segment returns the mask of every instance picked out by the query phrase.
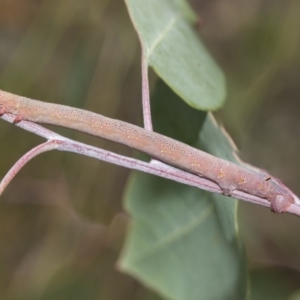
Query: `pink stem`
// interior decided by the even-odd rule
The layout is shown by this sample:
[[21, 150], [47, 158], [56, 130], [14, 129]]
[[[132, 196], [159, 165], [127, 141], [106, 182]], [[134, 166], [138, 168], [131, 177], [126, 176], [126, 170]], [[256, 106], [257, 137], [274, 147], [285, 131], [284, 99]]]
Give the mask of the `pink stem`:
[[44, 143], [37, 146], [28, 152], [19, 159], [7, 173], [0, 183], [0, 195], [1, 195], [7, 186], [21, 169], [23, 168], [23, 166], [27, 163], [33, 158], [42, 153], [53, 150], [57, 148], [57, 144], [55, 140], [48, 140], [48, 141]]
[[[20, 159], [4, 178], [0, 185], [2, 186], [1, 193], [15, 175], [30, 159], [43, 152], [53, 150], [57, 150], [71, 152], [91, 157], [121, 166], [141, 171], [175, 181], [212, 192], [222, 194], [222, 191], [218, 185], [211, 181], [192, 174], [157, 161], [153, 161], [149, 163], [135, 159], [120, 155], [66, 138], [39, 125], [28, 121], [22, 121], [17, 124], [17, 126], [50, 140], [47, 142], [40, 145], [33, 149]], [[239, 191], [233, 191], [232, 196], [237, 199], [267, 207], [270, 207], [270, 202], [265, 199], [261, 198]], [[287, 212], [295, 215], [300, 216], [300, 208], [297, 204], [293, 204], [288, 208]], [[1, 118], [11, 123], [14, 121], [15, 117], [9, 114], [5, 114]], [[17, 169], [15, 166], [19, 164]]]
[[148, 64], [145, 51], [143, 45], [142, 46], [142, 56], [141, 60], [142, 74], [142, 99], [143, 111], [144, 123], [144, 127], [146, 130], [153, 131], [153, 128], [151, 115], [150, 94], [149, 88], [148, 71]]

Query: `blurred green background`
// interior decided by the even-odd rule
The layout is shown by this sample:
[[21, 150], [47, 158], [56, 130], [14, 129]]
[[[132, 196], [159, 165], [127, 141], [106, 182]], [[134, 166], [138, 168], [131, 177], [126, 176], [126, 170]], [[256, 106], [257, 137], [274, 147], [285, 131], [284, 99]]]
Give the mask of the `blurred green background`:
[[[121, 198], [128, 173], [126, 169], [70, 153], [50, 152], [33, 159], [16, 177], [1, 197], [0, 216], [0, 299], [107, 299], [111, 300], [144, 299], [155, 299], [153, 295], [134, 280], [118, 272], [115, 263], [121, 248], [128, 219], [122, 208]], [[140, 46], [123, 1], [119, 0], [50, 0], [0, 0], [0, 89], [34, 98], [83, 108], [136, 124], [141, 124]], [[300, 152], [299, 98], [300, 92], [300, 4], [299, 0], [283, 1], [268, 0], [238, 1], [194, 0], [192, 4], [198, 13], [202, 24], [197, 31], [227, 76], [228, 94], [226, 105], [217, 115], [237, 143], [242, 159], [269, 171], [280, 178], [300, 196]], [[299, 218], [288, 215], [278, 216], [261, 207], [240, 203], [239, 208], [240, 234], [245, 243], [252, 280], [253, 299], [285, 299], [300, 288], [300, 259]], [[13, 163], [42, 139], [1, 120], [0, 177], [4, 176]], [[54, 129], [72, 138], [126, 155], [132, 155], [132, 151], [122, 146], [64, 129]]]

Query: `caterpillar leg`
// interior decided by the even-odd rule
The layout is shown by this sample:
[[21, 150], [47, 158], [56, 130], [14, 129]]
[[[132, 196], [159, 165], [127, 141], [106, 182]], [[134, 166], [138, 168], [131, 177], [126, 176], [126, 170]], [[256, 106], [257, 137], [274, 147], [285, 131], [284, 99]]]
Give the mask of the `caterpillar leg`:
[[294, 201], [293, 197], [289, 195], [288, 197], [280, 194], [276, 194], [278, 195], [275, 195], [269, 199], [268, 199], [271, 203], [271, 210], [275, 213], [283, 213], [287, 211], [287, 210]]
[[232, 196], [232, 192], [237, 189], [234, 187], [236, 186], [225, 184], [217, 183], [221, 189], [222, 190], [222, 194], [226, 196], [230, 197]]

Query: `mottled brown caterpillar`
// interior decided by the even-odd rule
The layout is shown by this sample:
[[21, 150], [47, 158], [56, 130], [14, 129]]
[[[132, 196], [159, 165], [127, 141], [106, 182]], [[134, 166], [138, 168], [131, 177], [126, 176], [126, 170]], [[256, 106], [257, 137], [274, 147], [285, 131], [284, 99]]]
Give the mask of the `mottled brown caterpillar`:
[[234, 190], [237, 190], [269, 200], [273, 211], [279, 213], [285, 212], [291, 204], [295, 202], [294, 197], [275, 179], [269, 176], [216, 157], [178, 141], [162, 135], [125, 122], [105, 117], [101, 115], [80, 109], [38, 101], [11, 94], [0, 90], [0, 114], [10, 113], [16, 115], [15, 122], [26, 120], [35, 122], [62, 126], [119, 143], [148, 154], [153, 157], [164, 162], [217, 183], [222, 190], [224, 195], [230, 196]]

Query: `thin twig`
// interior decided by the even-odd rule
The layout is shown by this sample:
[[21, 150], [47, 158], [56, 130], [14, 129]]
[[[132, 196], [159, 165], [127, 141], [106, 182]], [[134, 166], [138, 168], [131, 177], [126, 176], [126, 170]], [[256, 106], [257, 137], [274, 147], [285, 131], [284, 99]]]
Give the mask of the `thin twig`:
[[3, 192], [7, 186], [12, 180], [15, 176], [24, 166], [27, 163], [33, 158], [42, 153], [53, 150], [57, 147], [57, 144], [55, 140], [48, 140], [48, 141], [44, 143], [39, 145], [32, 149], [20, 158], [7, 173], [0, 183], [0, 197]]
[[152, 119], [151, 114], [150, 93], [149, 89], [148, 70], [148, 64], [146, 55], [143, 44], [142, 46], [142, 56], [141, 60], [142, 76], [142, 101], [143, 109], [144, 127], [146, 130], [153, 131]]
[[[37, 124], [27, 121], [22, 121], [17, 124], [18, 127], [36, 134], [50, 140], [44, 144], [49, 143], [49, 150], [45, 148], [45, 151], [54, 150], [66, 151], [76, 153], [94, 158], [121, 166], [141, 171], [168, 179], [192, 186], [211, 192], [222, 194], [222, 191], [218, 185], [209, 180], [159, 162], [152, 162], [148, 163], [135, 159], [124, 156], [69, 139], [47, 129]], [[232, 196], [237, 199], [267, 207], [270, 207], [270, 202], [265, 199], [261, 198], [239, 191], [233, 191]], [[287, 211], [289, 213], [300, 216], [300, 207], [296, 204], [292, 204]], [[1, 118], [13, 124], [15, 117], [10, 114], [4, 114]]]

